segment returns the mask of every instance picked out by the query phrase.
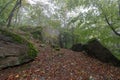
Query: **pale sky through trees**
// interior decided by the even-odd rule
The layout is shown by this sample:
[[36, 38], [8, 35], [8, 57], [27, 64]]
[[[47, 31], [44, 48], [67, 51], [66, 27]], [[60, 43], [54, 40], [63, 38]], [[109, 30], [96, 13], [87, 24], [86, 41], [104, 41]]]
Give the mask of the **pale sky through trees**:
[[[38, 3], [42, 4], [42, 6], [46, 6], [43, 10], [43, 11], [45, 14], [46, 15], [49, 17], [51, 16], [48, 14], [52, 13], [50, 14], [55, 14], [57, 9], [58, 11], [60, 8], [61, 7], [52, 2], [52, 0], [28, 0], [28, 2], [32, 5], [36, 5]], [[78, 8], [77, 6], [74, 10], [70, 11], [67, 12], [66, 15], [67, 18], [71, 17], [75, 17], [76, 16], [80, 13], [84, 13], [89, 12], [87, 11], [93, 9], [91, 7], [87, 9], [88, 8], [84, 8], [80, 6]], [[47, 9], [46, 10], [46, 8], [47, 8]], [[94, 9], [95, 9], [95, 8], [94, 7]], [[98, 13], [97, 12], [97, 14], [98, 14]]]
[[[85, 15], [89, 12], [87, 11], [94, 9], [95, 10], [96, 9], [97, 14], [96, 12], [97, 15], [99, 12], [97, 12], [97, 9], [94, 7], [85, 8], [82, 6], [78, 6], [73, 9], [69, 10], [68, 11], [66, 7], [65, 9], [65, 3], [56, 3], [55, 1], [51, 0], [28, 0], [28, 4], [29, 2], [32, 6], [36, 6], [40, 5], [42, 9], [42, 13], [49, 18], [55, 15], [57, 15], [57, 19], [56, 17], [55, 20], [60, 20], [61, 22], [62, 27], [66, 27], [65, 26], [69, 21], [71, 18], [76, 17], [81, 14], [82, 15], [86, 16]], [[61, 13], [62, 10], [62, 15]]]

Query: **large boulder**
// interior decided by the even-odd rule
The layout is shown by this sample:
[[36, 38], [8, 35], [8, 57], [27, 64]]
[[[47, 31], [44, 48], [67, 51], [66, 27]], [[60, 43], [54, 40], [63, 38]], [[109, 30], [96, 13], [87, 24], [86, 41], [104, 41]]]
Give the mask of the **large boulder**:
[[85, 51], [87, 54], [88, 55], [97, 59], [103, 62], [110, 63], [111, 63], [116, 66], [120, 66], [120, 61], [109, 51], [111, 50], [109, 50], [105, 47], [96, 39], [91, 39], [91, 40], [86, 43], [87, 44], [79, 45], [79, 44], [74, 47], [77, 47], [76, 50], [73, 51]]
[[0, 29], [0, 70], [5, 68], [8, 67], [19, 65], [23, 64], [24, 63], [28, 62], [34, 59], [37, 55], [37, 51], [33, 45], [28, 41], [16, 34], [8, 31], [6, 30]]
[[83, 51], [83, 45], [80, 43], [72, 45], [72, 47], [70, 49], [74, 51], [79, 52]]

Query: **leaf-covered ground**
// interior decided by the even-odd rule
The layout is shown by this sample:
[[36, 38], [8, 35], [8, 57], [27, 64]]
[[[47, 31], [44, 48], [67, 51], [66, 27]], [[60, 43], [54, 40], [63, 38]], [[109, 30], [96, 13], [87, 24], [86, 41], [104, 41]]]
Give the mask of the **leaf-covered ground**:
[[10, 68], [0, 71], [0, 80], [120, 80], [120, 68], [108, 65], [109, 64], [103, 63], [86, 55], [80, 52], [74, 52], [70, 50], [64, 49], [60, 49], [60, 51], [56, 51], [50, 47], [48, 46], [41, 47], [39, 43], [37, 43], [36, 46], [38, 47], [39, 51], [38, 57], [32, 62], [16, 67]]

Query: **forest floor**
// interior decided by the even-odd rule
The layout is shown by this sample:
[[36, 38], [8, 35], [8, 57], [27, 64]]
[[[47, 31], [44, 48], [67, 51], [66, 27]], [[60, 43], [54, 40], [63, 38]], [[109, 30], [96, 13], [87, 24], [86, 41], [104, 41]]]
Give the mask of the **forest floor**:
[[120, 80], [120, 69], [119, 67], [115, 67], [105, 63], [103, 63], [82, 53], [83, 52], [76, 52], [66, 49], [60, 49], [60, 51], [57, 51], [52, 48], [51, 47], [46, 45], [47, 46], [39, 46], [41, 45], [40, 43], [36, 41], [36, 43], [34, 40], [34, 43], [37, 47], [39, 49], [39, 53], [35, 60], [29, 63], [19, 66], [5, 69], [0, 71], [0, 80]]

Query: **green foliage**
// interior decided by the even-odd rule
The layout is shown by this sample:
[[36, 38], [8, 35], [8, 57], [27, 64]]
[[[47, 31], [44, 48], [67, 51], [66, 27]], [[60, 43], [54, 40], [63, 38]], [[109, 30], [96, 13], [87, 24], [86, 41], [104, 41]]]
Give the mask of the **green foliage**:
[[73, 43], [73, 38], [76, 36], [73, 36], [70, 29], [69, 30], [66, 28], [62, 28], [60, 31], [59, 41], [61, 42], [60, 45], [64, 48], [70, 48], [71, 47]]
[[52, 47], [52, 48], [57, 51], [60, 51], [60, 46], [56, 44], [50, 46]]
[[[11, 11], [16, 1], [16, 0], [0, 0], [0, 11], [1, 13], [0, 13], [0, 25], [4, 26], [3, 25], [6, 25], [6, 21], [9, 15], [11, 10]], [[6, 8], [5, 9], [3, 9], [6, 6], [6, 4], [8, 4]], [[8, 3], [9, 3], [9, 4]], [[3, 10], [2, 10], [3, 9]], [[2, 12], [1, 12], [2, 11]]]
[[33, 45], [32, 43], [28, 42], [27, 44], [29, 48], [28, 54], [33, 60], [37, 55], [38, 51], [36, 49]]
[[14, 42], [16, 42], [22, 44], [25, 42], [23, 38], [16, 34], [4, 29], [0, 29], [1, 34], [8, 36], [11, 36]]
[[41, 31], [35, 31], [30, 33], [32, 34], [34, 39], [37, 39], [42, 40], [42, 36]]
[[[119, 12], [120, 9], [118, 7], [118, 0], [74, 0], [74, 2], [72, 3], [77, 5], [69, 6], [71, 1], [72, 0], [65, 0], [67, 1], [63, 1], [68, 3], [65, 4], [68, 5], [68, 9], [72, 9], [73, 10], [78, 7], [79, 8], [80, 6], [84, 8], [82, 9], [88, 9], [88, 11], [83, 13], [81, 12], [76, 16], [71, 18], [69, 21], [68, 25], [73, 27], [71, 32], [73, 35], [75, 39], [74, 38], [74, 43], [82, 43], [80, 42], [84, 43], [88, 41], [89, 39], [93, 38], [97, 38], [101, 41], [103, 45], [107, 47], [114, 55], [120, 59], [120, 37], [115, 35], [110, 28], [105, 19], [105, 15], [109, 21], [112, 25], [115, 30], [118, 31], [119, 31], [120, 27], [119, 28], [120, 23], [119, 25], [120, 18], [119, 20], [120, 13]], [[81, 1], [80, 2], [74, 3], [75, 2], [77, 1]]]
[[38, 26], [35, 27], [34, 25], [34, 27], [30, 26], [22, 26], [17, 29], [19, 29], [28, 34], [28, 35], [25, 36], [24, 34], [23, 36], [28, 37], [29, 40], [29, 37], [33, 37], [31, 38], [42, 40], [43, 39], [42, 36], [42, 27]]
[[[120, 37], [117, 37], [112, 31], [107, 23], [105, 19], [105, 15], [109, 21], [112, 25], [115, 30], [118, 31], [120, 30], [120, 14], [118, 6], [118, 0], [53, 0], [56, 1], [56, 5], [58, 4], [59, 9], [56, 9], [55, 14], [47, 13], [49, 16], [49, 17], [44, 14], [44, 10], [43, 10], [45, 6], [42, 6], [41, 3], [37, 3], [37, 4], [33, 6], [29, 4], [24, 4], [23, 8], [27, 11], [27, 15], [29, 15], [29, 17], [28, 17], [24, 14], [19, 12], [19, 17], [18, 17], [21, 21], [22, 22], [18, 24], [28, 25], [32, 25], [30, 26], [23, 26], [19, 28], [21, 30], [27, 33], [29, 35], [25, 35], [25, 37], [29, 37], [31, 36], [36, 39], [47, 41], [52, 43], [53, 45], [53, 42], [60, 43], [62, 44], [64, 48], [69, 48], [73, 45], [71, 44], [82, 43], [86, 43], [89, 39], [96, 38], [100, 40], [104, 46], [105, 46], [111, 50], [111, 52], [120, 59]], [[9, 10], [5, 10], [0, 19], [1, 25], [4, 24], [10, 10], [11, 10], [14, 3], [14, 1], [11, 6], [7, 9]], [[4, 6], [7, 1], [8, 0], [0, 0], [2, 1], [0, 4], [0, 9]], [[76, 13], [76, 16], [71, 16], [73, 17], [66, 15], [69, 13], [71, 13], [74, 12]], [[21, 43], [24, 41], [20, 41], [19, 37], [15, 37], [14, 39]], [[55, 31], [55, 29], [61, 34], [57, 35], [55, 34], [57, 33], [51, 33]], [[46, 26], [44, 27], [33, 27], [33, 25], [37, 25]], [[47, 9], [45, 10], [49, 12], [49, 9]], [[61, 26], [62, 23], [62, 28]], [[64, 24], [64, 28], [63, 26]], [[42, 33], [43, 31], [43, 35]]]

